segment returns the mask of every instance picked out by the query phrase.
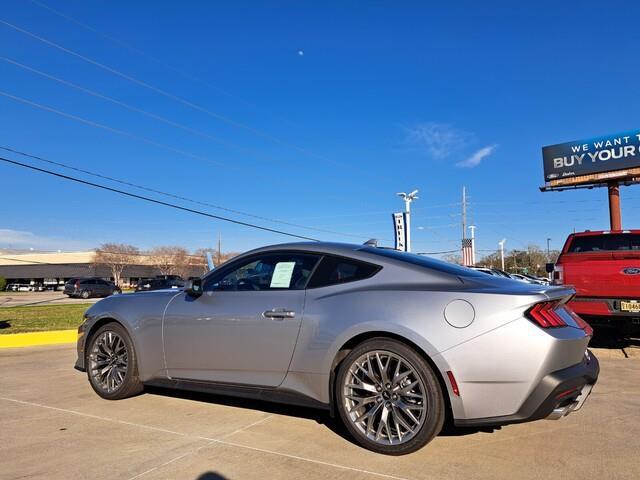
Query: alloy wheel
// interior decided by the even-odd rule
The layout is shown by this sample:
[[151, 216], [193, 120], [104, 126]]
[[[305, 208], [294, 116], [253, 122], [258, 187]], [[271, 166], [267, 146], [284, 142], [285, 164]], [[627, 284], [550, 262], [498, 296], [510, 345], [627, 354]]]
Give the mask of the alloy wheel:
[[393, 352], [381, 350], [375, 350], [363, 354], [352, 363], [345, 377], [343, 388], [344, 405], [349, 419], [356, 428], [370, 440], [383, 445], [398, 445], [409, 441], [419, 432], [425, 421], [428, 405], [427, 397], [424, 383], [414, 367], [404, 358]]
[[121, 387], [125, 380], [128, 368], [128, 355], [127, 346], [123, 338], [118, 334], [112, 331], [108, 330], [101, 333], [97, 339], [93, 342], [89, 357], [89, 368], [94, 384], [106, 393], [112, 393]]

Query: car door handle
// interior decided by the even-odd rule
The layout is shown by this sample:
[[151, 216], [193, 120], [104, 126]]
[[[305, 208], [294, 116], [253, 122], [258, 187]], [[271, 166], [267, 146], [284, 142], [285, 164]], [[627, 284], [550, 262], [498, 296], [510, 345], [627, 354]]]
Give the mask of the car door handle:
[[296, 312], [283, 309], [271, 309], [262, 313], [265, 318], [273, 318], [277, 319], [290, 318], [294, 318]]

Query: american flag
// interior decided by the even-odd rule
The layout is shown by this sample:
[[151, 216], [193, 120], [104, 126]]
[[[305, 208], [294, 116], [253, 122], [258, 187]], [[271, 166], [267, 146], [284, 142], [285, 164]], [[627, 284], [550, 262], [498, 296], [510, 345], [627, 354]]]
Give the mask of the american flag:
[[469, 238], [462, 239], [462, 262], [464, 266], [474, 266], [473, 257], [473, 240]]

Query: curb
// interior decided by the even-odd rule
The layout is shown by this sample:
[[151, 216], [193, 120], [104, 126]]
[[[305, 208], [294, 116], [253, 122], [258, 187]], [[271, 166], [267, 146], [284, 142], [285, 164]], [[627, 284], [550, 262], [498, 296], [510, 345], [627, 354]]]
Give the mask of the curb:
[[62, 330], [42, 332], [36, 332], [9, 334], [0, 335], [0, 348], [9, 348], [26, 347], [42, 345], [65, 344], [72, 343], [76, 343], [77, 339], [77, 330]]

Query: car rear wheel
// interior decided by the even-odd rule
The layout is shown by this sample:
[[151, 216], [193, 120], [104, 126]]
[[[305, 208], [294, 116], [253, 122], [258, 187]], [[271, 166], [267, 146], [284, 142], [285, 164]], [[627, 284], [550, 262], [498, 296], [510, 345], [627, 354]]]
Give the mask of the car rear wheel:
[[341, 363], [336, 380], [336, 395], [337, 409], [345, 426], [360, 445], [373, 451], [391, 455], [402, 455], [416, 451], [432, 440], [442, 430], [445, 414], [445, 404], [439, 382], [427, 361], [410, 347], [396, 340], [384, 338], [375, 338], [364, 342], [353, 349]]
[[90, 295], [90, 292], [87, 290], [83, 290], [80, 295], [82, 299], [88, 299]]
[[92, 387], [97, 394], [103, 398], [111, 400], [122, 399], [139, 394], [143, 390], [143, 386], [138, 377], [137, 360], [131, 339], [124, 328], [116, 323], [109, 323], [99, 328], [92, 337], [89, 343], [86, 362], [88, 378]]

